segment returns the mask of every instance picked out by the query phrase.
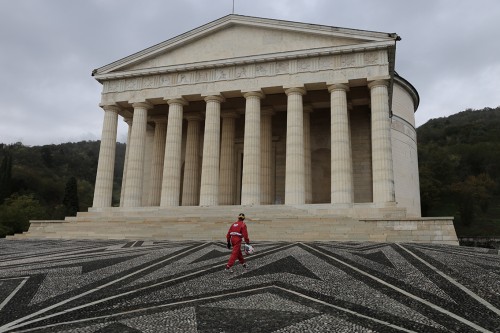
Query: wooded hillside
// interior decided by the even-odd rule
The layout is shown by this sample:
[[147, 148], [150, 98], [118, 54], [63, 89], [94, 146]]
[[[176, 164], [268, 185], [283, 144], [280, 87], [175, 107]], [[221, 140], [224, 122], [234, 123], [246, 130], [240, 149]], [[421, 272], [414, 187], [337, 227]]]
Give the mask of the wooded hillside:
[[494, 109], [490, 108], [479, 110], [467, 110], [445, 118], [432, 119], [417, 129], [422, 216], [454, 216], [456, 229], [459, 237], [480, 236], [500, 236], [500, 107]]
[[[27, 230], [30, 219], [62, 219], [66, 216], [76, 215], [76, 211], [86, 211], [92, 204], [95, 178], [98, 160], [100, 141], [84, 141], [82, 142], [28, 147], [18, 143], [11, 145], [0, 144], [0, 238], [7, 234]], [[117, 205], [119, 198], [125, 149], [125, 144], [118, 143], [116, 152], [113, 203]]]

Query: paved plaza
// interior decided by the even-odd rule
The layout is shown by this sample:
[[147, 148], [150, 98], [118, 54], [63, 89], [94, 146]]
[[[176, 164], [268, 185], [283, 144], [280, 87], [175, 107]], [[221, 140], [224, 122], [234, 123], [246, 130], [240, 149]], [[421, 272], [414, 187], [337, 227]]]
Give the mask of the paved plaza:
[[293, 243], [254, 243], [256, 253], [246, 257], [250, 268], [246, 272], [237, 264], [233, 273], [224, 272], [224, 267], [230, 252], [224, 242], [206, 242], [58, 240], [12, 240], [0, 239], [0, 332], [259, 332], [500, 332], [500, 258], [498, 251], [483, 249], [441, 245], [337, 242]]

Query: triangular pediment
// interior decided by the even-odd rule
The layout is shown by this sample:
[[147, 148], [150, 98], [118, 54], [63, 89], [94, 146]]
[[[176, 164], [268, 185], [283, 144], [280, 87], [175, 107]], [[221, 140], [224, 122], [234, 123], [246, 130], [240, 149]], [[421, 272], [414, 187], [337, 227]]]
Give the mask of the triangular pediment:
[[265, 19], [235, 15], [229, 15], [220, 19], [105, 66], [95, 70], [93, 74], [98, 78], [104, 76], [121, 73], [144, 73], [150, 70], [162, 71], [200, 68], [228, 64], [232, 62], [248, 62], [284, 58], [303, 57], [314, 53], [319, 54], [327, 52], [346, 52], [351, 49], [372, 48], [382, 45], [393, 43], [398, 35], [392, 34], [366, 31], [269, 19]]

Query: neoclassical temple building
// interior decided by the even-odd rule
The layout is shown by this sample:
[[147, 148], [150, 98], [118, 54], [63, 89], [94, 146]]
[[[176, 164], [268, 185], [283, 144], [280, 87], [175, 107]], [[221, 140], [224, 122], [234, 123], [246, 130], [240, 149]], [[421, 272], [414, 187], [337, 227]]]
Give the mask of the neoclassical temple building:
[[[291, 229], [282, 239], [345, 239], [387, 241], [457, 242], [451, 218], [421, 218], [415, 116], [420, 99], [415, 88], [395, 71], [396, 42], [401, 38], [395, 33], [377, 32], [243, 16], [229, 15], [97, 69], [92, 74], [102, 85], [103, 128], [92, 209], [66, 221], [96, 227], [103, 235], [108, 229], [95, 223], [140, 224], [130, 236], [124, 232], [124, 237], [162, 235], [167, 238], [183, 238], [173, 234], [193, 222], [206, 239], [217, 238], [211, 234], [217, 223], [226, 223], [240, 211], [246, 212], [255, 233], [261, 228], [261, 239], [273, 239], [271, 225]], [[128, 123], [127, 147], [119, 207], [112, 207], [113, 181], [118, 120]]]

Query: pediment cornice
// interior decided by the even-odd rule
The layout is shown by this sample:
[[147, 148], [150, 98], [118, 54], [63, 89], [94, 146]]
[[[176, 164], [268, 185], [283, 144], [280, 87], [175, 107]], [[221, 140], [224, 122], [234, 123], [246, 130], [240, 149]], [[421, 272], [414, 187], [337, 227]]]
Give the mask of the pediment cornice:
[[376, 42], [359, 45], [355, 47], [350, 46], [338, 47], [321, 48], [304, 51], [296, 51], [268, 54], [211, 61], [199, 62], [170, 66], [156, 67], [144, 69], [123, 71], [100, 74], [95, 73], [94, 77], [100, 81], [135, 77], [151, 75], [164, 74], [176, 72], [182, 72], [195, 70], [210, 69], [231, 66], [245, 65], [258, 63], [298, 59], [332, 55], [374, 51], [394, 46], [393, 42]]
[[[392, 47], [399, 37], [395, 34], [368, 31], [286, 21], [251, 17], [231, 14], [141, 51], [107, 65], [94, 70], [92, 74], [99, 81], [106, 80], [193, 70], [263, 62], [274, 61], [284, 59], [292, 59], [351, 52], [357, 52]], [[152, 66], [148, 68], [134, 69], [134, 65], [144, 62], [193, 42], [203, 39], [204, 37], [233, 26], [248, 26], [273, 30], [307, 34], [314, 36], [326, 36], [332, 38], [347, 38], [351, 40], [359, 40], [359, 44], [314, 48], [282, 52], [268, 53], [214, 60], [164, 66]]]

